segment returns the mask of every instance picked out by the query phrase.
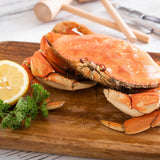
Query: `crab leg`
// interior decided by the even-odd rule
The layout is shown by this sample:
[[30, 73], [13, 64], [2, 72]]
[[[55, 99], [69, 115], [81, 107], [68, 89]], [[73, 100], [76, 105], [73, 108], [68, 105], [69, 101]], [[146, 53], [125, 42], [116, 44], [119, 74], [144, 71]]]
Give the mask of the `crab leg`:
[[149, 114], [144, 115], [140, 117], [135, 117], [124, 122], [124, 127], [126, 135], [127, 134], [133, 134], [141, 132], [148, 129], [152, 127], [160, 126], [160, 114], [159, 116], [160, 110], [156, 110], [158, 111], [155, 111]]
[[160, 126], [160, 110], [157, 110], [153, 112], [152, 113], [143, 115], [144, 116], [135, 117], [125, 121], [124, 124], [121, 124], [109, 121], [103, 120], [100, 122], [109, 128], [117, 131], [124, 132], [126, 134], [134, 134], [139, 133], [148, 129], [151, 128], [155, 127]]
[[47, 109], [50, 110], [56, 109], [60, 108], [64, 105], [65, 101], [56, 101], [58, 102], [53, 102], [47, 103]]
[[141, 93], [131, 94], [127, 94], [129, 95], [110, 89], [104, 89], [104, 93], [108, 101], [114, 105], [117, 108], [123, 112], [133, 117], [133, 118], [130, 119], [125, 121], [123, 125], [113, 122], [103, 120], [100, 122], [106, 126], [112, 129], [119, 131], [124, 132], [127, 134], [133, 134], [141, 132], [148, 129], [152, 127], [160, 126], [160, 108], [159, 110], [160, 104], [160, 94], [159, 92], [160, 88], [154, 88], [156, 89], [151, 89], [147, 91], [145, 91]]

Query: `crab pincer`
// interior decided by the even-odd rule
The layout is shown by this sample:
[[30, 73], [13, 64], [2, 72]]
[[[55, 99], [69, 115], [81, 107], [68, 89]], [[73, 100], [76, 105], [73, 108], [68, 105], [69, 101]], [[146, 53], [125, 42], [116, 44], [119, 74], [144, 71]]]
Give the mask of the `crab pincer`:
[[105, 96], [109, 102], [113, 104], [116, 108], [134, 118], [127, 120], [122, 124], [117, 123], [104, 120], [101, 121], [104, 125], [112, 129], [119, 131], [124, 132], [127, 134], [133, 134], [138, 133], [153, 127], [160, 126], [160, 95], [159, 88], [160, 90], [159, 86], [158, 88], [152, 89], [146, 91], [146, 90], [140, 93], [128, 94], [123, 93], [112, 89], [104, 89], [104, 92]]

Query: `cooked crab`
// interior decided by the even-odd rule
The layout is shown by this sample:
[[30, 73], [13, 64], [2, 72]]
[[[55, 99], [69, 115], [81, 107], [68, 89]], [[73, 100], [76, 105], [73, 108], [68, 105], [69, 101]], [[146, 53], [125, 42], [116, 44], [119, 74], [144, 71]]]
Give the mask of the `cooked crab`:
[[[104, 92], [108, 100], [113, 104], [120, 108], [120, 110], [133, 116], [140, 116], [149, 112], [154, 121], [158, 121], [153, 116], [155, 112], [156, 117], [158, 117], [158, 113], [154, 111], [160, 107], [154, 107], [152, 101], [155, 106], [155, 102], [159, 106], [159, 94], [154, 89], [144, 93], [140, 93], [135, 96], [134, 94], [128, 95], [111, 89], [121, 90], [123, 89], [148, 88], [148, 89], [158, 87], [160, 84], [160, 68], [146, 52], [125, 41], [113, 38], [100, 34], [95, 34], [83, 25], [78, 24], [74, 22], [63, 22], [56, 25], [54, 29], [42, 38], [40, 48], [40, 50], [35, 52], [33, 56], [26, 60], [26, 61], [23, 65], [27, 65], [31, 69], [30, 73], [45, 83], [60, 89], [73, 90], [88, 88], [93, 86], [98, 82], [110, 89], [106, 89]], [[144, 102], [141, 102], [142, 108], [140, 108], [138, 102], [135, 108], [132, 102], [136, 103], [142, 97], [144, 97]], [[138, 129], [132, 133], [135, 133], [143, 130], [148, 127], [141, 127], [144, 129]], [[147, 103], [146, 107], [145, 102], [146, 96], [151, 101]], [[103, 121], [108, 126], [113, 128], [111, 124]], [[150, 98], [153, 96], [157, 97], [153, 100]], [[149, 125], [154, 126], [152, 121]], [[144, 115], [144, 120], [148, 115]], [[124, 130], [124, 127], [119, 127], [123, 130]], [[131, 133], [125, 130], [127, 134]], [[150, 93], [152, 96], [148, 97]], [[141, 112], [146, 109], [147, 111]], [[75, 27], [77, 31], [74, 31]]]

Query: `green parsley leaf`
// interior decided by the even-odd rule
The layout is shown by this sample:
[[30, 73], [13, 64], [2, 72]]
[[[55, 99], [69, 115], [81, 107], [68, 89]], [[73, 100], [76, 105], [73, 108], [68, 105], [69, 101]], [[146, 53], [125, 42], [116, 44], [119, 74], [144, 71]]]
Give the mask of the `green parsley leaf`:
[[46, 92], [48, 91], [44, 89], [42, 85], [37, 84], [33, 84], [35, 85], [32, 85], [33, 89], [33, 93], [32, 94], [34, 99], [37, 104], [40, 103], [41, 103], [46, 99], [49, 97], [49, 92]]
[[46, 107], [47, 101], [45, 101], [41, 104], [40, 109], [41, 111], [43, 116], [46, 117], [48, 116], [48, 109]]
[[4, 117], [8, 112], [8, 110], [10, 107], [10, 105], [6, 103], [2, 103], [4, 102], [0, 99], [0, 119]]
[[0, 126], [0, 128], [6, 128], [17, 129], [21, 127], [23, 124], [25, 127], [29, 127], [31, 125], [31, 121], [35, 119], [36, 119], [37, 115], [38, 115], [39, 111], [41, 111], [43, 116], [46, 117], [48, 116], [48, 111], [46, 108], [47, 103], [46, 99], [48, 99], [49, 95], [49, 93], [44, 89], [42, 85], [38, 84], [34, 84], [33, 86], [32, 84], [33, 92], [33, 97], [28, 96], [19, 98], [19, 99], [15, 107], [12, 111], [9, 111], [10, 105], [5, 103], [4, 104], [2, 100], [0, 100], [0, 117], [2, 120]]

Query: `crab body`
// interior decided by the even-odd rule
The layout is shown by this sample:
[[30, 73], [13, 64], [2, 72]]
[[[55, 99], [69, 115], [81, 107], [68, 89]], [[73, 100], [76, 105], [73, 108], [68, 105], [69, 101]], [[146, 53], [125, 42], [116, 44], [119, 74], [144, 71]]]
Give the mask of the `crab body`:
[[152, 88], [158, 86], [160, 83], [160, 68], [152, 59], [147, 53], [135, 47], [129, 43], [124, 41], [108, 37], [104, 35], [96, 34], [90, 35], [76, 36], [70, 35], [64, 36], [59, 38], [52, 44], [54, 51], [59, 56], [65, 61], [69, 63], [73, 68], [81, 73], [86, 77], [90, 79], [98, 82], [102, 84], [111, 88], [118, 89], [122, 87], [129, 88]]
[[[125, 41], [117, 39], [100, 34], [95, 34], [83, 25], [73, 22], [63, 22], [56, 25], [53, 30], [41, 38], [40, 50], [35, 52], [33, 56], [28, 59], [28, 66], [30, 74], [37, 79], [49, 85], [60, 89], [69, 90], [75, 90], [88, 88], [93, 86], [98, 82], [108, 88], [104, 90], [104, 93], [109, 102], [110, 102], [123, 112], [132, 116], [135, 117], [125, 122], [123, 126], [118, 124], [105, 121], [102, 123], [109, 127], [117, 130], [124, 131], [129, 134], [140, 132], [150, 127], [153, 127], [159, 125], [159, 105], [159, 89], [150, 89], [160, 86], [160, 68], [146, 52], [141, 50], [140, 49]], [[141, 88], [149, 89], [150, 90], [135, 94], [127, 94], [119, 92], [121, 90], [130, 89], [129, 90]], [[127, 131], [127, 127], [134, 123], [135, 121], [138, 126], [133, 126], [133, 131]], [[141, 122], [143, 118], [146, 120], [142, 121], [146, 124], [139, 128], [137, 121]], [[76, 33], [74, 30], [76, 27]], [[152, 121], [150, 117], [152, 117]]]

